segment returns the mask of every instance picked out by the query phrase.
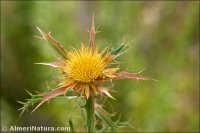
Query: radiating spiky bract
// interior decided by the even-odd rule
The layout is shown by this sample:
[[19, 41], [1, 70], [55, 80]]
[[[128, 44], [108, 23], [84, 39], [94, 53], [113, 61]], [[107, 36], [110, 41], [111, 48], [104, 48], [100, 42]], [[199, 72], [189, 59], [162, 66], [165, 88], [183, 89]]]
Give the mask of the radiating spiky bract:
[[[63, 48], [60, 43], [53, 38], [50, 34], [50, 32], [48, 33], [43, 32], [40, 28], [37, 27], [41, 35], [39, 38], [50, 42], [55, 49], [61, 54], [64, 59], [59, 59], [53, 63], [35, 63], [38, 64], [47, 65], [60, 70], [62, 74], [63, 80], [59, 84], [57, 88], [46, 93], [39, 94], [42, 99], [40, 103], [36, 107], [33, 111], [34, 111], [41, 105], [45, 102], [59, 95], [63, 94], [65, 95], [69, 89], [73, 89], [76, 92], [81, 96], [85, 95], [87, 99], [92, 95], [100, 94], [104, 94], [111, 98], [113, 98], [109, 92], [111, 87], [105, 87], [104, 82], [115, 80], [123, 79], [142, 80], [149, 80], [150, 78], [145, 77], [138, 75], [141, 73], [133, 73], [122, 71], [118, 73], [119, 67], [111, 67], [111, 62], [124, 52], [127, 47], [128, 46], [124, 44], [117, 48], [110, 51], [106, 47], [103, 51], [99, 51], [98, 47], [94, 45], [95, 34], [99, 32], [95, 30], [94, 19], [94, 15], [92, 21], [91, 31], [88, 30], [90, 39], [89, 40], [89, 44], [87, 45], [82, 44], [80, 48], [74, 50], [68, 51]], [[20, 110], [25, 111], [26, 102], [24, 106], [25, 107]]]

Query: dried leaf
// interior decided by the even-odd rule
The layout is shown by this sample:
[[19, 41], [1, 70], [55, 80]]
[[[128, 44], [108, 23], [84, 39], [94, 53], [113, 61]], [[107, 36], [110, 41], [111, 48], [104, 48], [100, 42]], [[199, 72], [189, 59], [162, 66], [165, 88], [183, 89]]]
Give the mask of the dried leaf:
[[89, 31], [89, 35], [90, 39], [89, 40], [89, 47], [93, 47], [94, 46], [95, 36], [96, 32], [97, 33], [95, 29], [94, 17], [94, 13], [93, 15], [92, 22], [91, 31]]
[[52, 63], [35, 63], [33, 64], [38, 64], [50, 66], [54, 68], [56, 68], [60, 66], [56, 63], [58, 62], [54, 62]]
[[117, 80], [124, 79], [141, 80], [155, 80], [147, 77], [141, 76], [140, 77], [140, 73], [132, 73], [124, 71], [121, 72], [113, 74], [116, 76], [111, 79]]
[[67, 88], [65, 87], [60, 87], [62, 88], [58, 88], [45, 94], [43, 94], [43, 99], [42, 100], [35, 108], [32, 112], [33, 112], [45, 102], [59, 95], [64, 94]]
[[68, 54], [66, 50], [63, 48], [59, 42], [60, 41], [55, 40], [50, 34], [50, 32], [48, 33], [43, 32], [38, 26], [37, 28], [42, 36], [42, 39], [46, 40], [52, 43], [55, 48], [57, 48], [58, 52], [62, 54], [61, 55], [65, 58], [67, 58]]
[[100, 92], [105, 94], [109, 97], [115, 100], [114, 96], [113, 98], [112, 96], [109, 92], [108, 90], [110, 89], [102, 86], [98, 86], [98, 88]]

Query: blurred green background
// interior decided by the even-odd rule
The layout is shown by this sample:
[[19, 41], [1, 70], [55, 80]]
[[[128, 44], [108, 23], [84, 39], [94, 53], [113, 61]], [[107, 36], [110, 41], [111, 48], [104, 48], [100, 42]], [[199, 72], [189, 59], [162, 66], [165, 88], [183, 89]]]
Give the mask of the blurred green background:
[[32, 64], [38, 62], [50, 62], [55, 61], [56, 54], [47, 43], [34, 37], [34, 35], [40, 35], [35, 26], [38, 26], [45, 31], [51, 31], [52, 35], [68, 50], [71, 46], [78, 48], [81, 42], [88, 43], [88, 34], [86, 31], [90, 26], [93, 12], [94, 12], [96, 25], [99, 25], [100, 32], [96, 37], [96, 43], [102, 48], [107, 46], [116, 47], [122, 43], [123, 39], [127, 42], [134, 40], [131, 44], [127, 52], [117, 59], [121, 64], [121, 68], [134, 72], [137, 72], [145, 68], [143, 75], [159, 80], [158, 82], [150, 81], [132, 81], [128, 80], [118, 81], [114, 81], [114, 88], [117, 92], [111, 94], [118, 100], [113, 100], [109, 99], [110, 104], [116, 112], [122, 116], [122, 122], [131, 118], [131, 123], [134, 127], [133, 129], [127, 128], [119, 129], [119, 131], [158, 132], [195, 132], [199, 131], [199, 12], [199, 1], [155, 1], [151, 2], [137, 1], [122, 1], [118, 2], [110, 1], [81, 2], [63, 1], [58, 2], [38, 1], [27, 2], [7, 1], [1, 1], [1, 124], [8, 126], [14, 125], [23, 126], [33, 125], [60, 126], [66, 126], [68, 117], [71, 114], [76, 127], [80, 132], [82, 122], [80, 117], [80, 113], [73, 101], [68, 102], [64, 99], [59, 99], [51, 100], [49, 104], [45, 103], [37, 111], [32, 114], [28, 110], [20, 118], [17, 110], [22, 106], [15, 101], [22, 101], [31, 97], [26, 93], [25, 89], [33, 93], [36, 91], [44, 92], [47, 88], [47, 84], [54, 85], [60, 72], [46, 66]]

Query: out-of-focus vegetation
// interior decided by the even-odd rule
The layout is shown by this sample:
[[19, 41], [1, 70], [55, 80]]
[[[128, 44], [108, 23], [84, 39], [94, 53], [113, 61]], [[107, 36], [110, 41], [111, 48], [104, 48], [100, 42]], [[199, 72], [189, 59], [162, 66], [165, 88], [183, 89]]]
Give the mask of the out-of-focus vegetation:
[[119, 131], [147, 131], [156, 132], [163, 131], [170, 132], [181, 131], [179, 132], [199, 131], [199, 27], [199, 1], [170, 1], [138, 2], [140, 1], [114, 2], [110, 1], [82, 2], [62, 1], [58, 2], [36, 1], [29, 2], [5, 1], [1, 1], [1, 124], [8, 126], [14, 125], [23, 126], [33, 125], [54, 126], [67, 126], [69, 113], [73, 118], [76, 128], [81, 129], [80, 113], [76, 106], [74, 106], [74, 101], [68, 102], [64, 99], [59, 99], [51, 100], [49, 104], [45, 104], [32, 114], [26, 112], [20, 118], [17, 109], [22, 106], [15, 101], [22, 101], [25, 99], [30, 98], [25, 89], [33, 93], [36, 91], [42, 92], [46, 90], [48, 86], [55, 86], [59, 73], [51, 68], [44, 66], [32, 64], [38, 62], [51, 62], [55, 60], [56, 53], [52, 50], [50, 46], [43, 41], [34, 37], [34, 35], [39, 35], [36, 26], [38, 26], [45, 31], [51, 31], [52, 35], [67, 49], [74, 47], [78, 48], [81, 42], [88, 43], [88, 33], [85, 31], [90, 27], [92, 14], [95, 14], [96, 25], [99, 25], [100, 32], [96, 37], [96, 43], [102, 48], [107, 46], [116, 47], [124, 40], [128, 42], [134, 40], [130, 45], [128, 51], [117, 60], [122, 63], [120, 67], [136, 73], [144, 68], [147, 68], [142, 74], [160, 81], [156, 82], [152, 81], [132, 81], [128, 80], [120, 81], [115, 81], [114, 90], [112, 94], [117, 100], [109, 100], [110, 104], [107, 105], [108, 111], [112, 107], [118, 114], [122, 116], [122, 121], [131, 118], [131, 123], [134, 127], [133, 129], [127, 128], [120, 129]]

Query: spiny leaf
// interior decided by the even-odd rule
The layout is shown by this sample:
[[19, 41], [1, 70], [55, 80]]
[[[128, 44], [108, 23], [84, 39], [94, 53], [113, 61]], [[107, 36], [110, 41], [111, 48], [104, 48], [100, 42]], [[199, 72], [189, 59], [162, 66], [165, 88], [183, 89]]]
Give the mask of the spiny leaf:
[[120, 54], [125, 51], [125, 50], [128, 46], [126, 43], [125, 45], [123, 41], [123, 44], [117, 48], [116, 48], [111, 51], [111, 55], [116, 55]]
[[110, 131], [109, 130], [108, 126], [106, 124], [102, 123], [102, 128], [101, 129], [96, 131], [95, 133], [102, 133]]
[[112, 123], [111, 117], [112, 115], [105, 111], [102, 107], [98, 106], [94, 109], [96, 109], [95, 113], [99, 119], [103, 121], [110, 129], [111, 131], [116, 132], [116, 129], [117, 127], [113, 121]]
[[32, 105], [40, 101], [42, 98], [31, 97], [31, 99], [27, 99], [27, 101], [25, 102], [21, 102], [19, 101], [17, 102], [23, 105], [20, 109], [17, 110], [21, 110], [20, 117], [24, 112], [26, 109], [27, 111], [30, 106], [34, 106]]
[[[36, 94], [34, 95], [26, 90], [27, 92], [31, 97], [31, 98], [26, 100], [25, 102], [17, 101], [18, 103], [22, 104], [22, 107], [19, 109], [17, 110], [21, 110], [20, 116], [25, 112], [23, 111], [28, 110], [29, 107], [32, 106], [37, 103], [44, 99], [44, 98], [43, 94], [46, 94], [52, 91], [52, 90], [53, 89], [49, 90], [48, 91], [42, 94]], [[68, 100], [72, 99], [76, 99], [78, 97], [76, 96], [66, 96], [65, 98], [70, 99]], [[55, 98], [64, 98], [64, 95], [62, 96], [52, 97]]]
[[111, 114], [110, 115], [107, 111], [102, 108], [102, 106], [98, 105], [96, 107], [96, 111], [95, 113], [99, 119], [103, 121], [102, 126], [102, 128], [96, 132], [106, 132], [110, 129], [112, 132], [116, 132], [116, 129], [126, 127], [133, 128], [131, 129], [135, 128], [130, 124], [131, 119], [128, 119], [130, 120], [124, 122], [120, 122], [120, 118], [121, 120], [120, 116], [119, 119], [116, 121], [112, 121], [111, 117], [115, 115]]
[[21, 110], [20, 117], [24, 112], [26, 110], [31, 106], [34, 106], [32, 105], [38, 102], [42, 99], [42, 96], [38, 95], [34, 95], [28, 91], [26, 89], [26, 91], [31, 97], [31, 99], [27, 99], [27, 101], [26, 102], [22, 102], [18, 101], [17, 102], [23, 105], [20, 109], [17, 110]]
[[118, 128], [128, 127], [131, 128], [135, 128], [130, 124], [131, 120], [131, 117], [128, 121], [120, 122], [121, 120], [121, 115], [120, 115], [118, 120], [114, 122], [116, 123], [114, 124], [116, 124]]
[[117, 127], [120, 128], [126, 127], [133, 128], [134, 128], [130, 123], [129, 121], [124, 121], [126, 122], [120, 122], [116, 123]]

